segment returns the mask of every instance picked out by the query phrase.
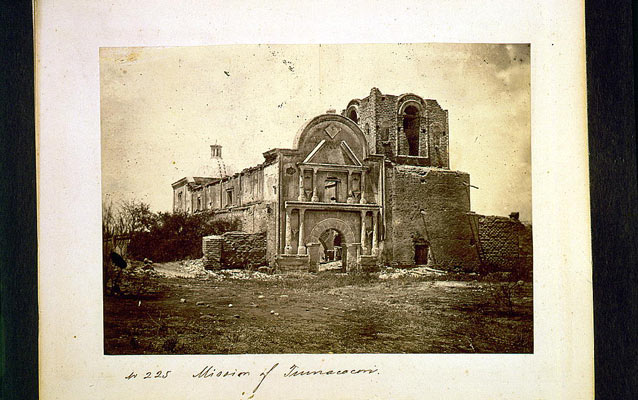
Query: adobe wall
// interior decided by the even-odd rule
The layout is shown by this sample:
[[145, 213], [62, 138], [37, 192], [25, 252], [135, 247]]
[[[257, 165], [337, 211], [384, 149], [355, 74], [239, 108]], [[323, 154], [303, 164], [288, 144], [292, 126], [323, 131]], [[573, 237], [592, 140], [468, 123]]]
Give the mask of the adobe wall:
[[236, 269], [254, 269], [267, 264], [266, 251], [266, 232], [252, 234], [237, 231], [235, 232], [227, 232], [218, 236], [208, 236], [203, 238], [204, 267], [207, 269], [219, 269], [223, 268]]
[[488, 271], [531, 272], [532, 268], [532, 257], [533, 253], [532, 236], [532, 229], [531, 225], [525, 225], [518, 220], [506, 217], [496, 216], [482, 216], [477, 216], [478, 220], [478, 234], [480, 249], [481, 260]]
[[261, 202], [240, 207], [234, 207], [215, 211], [214, 219], [232, 219], [237, 218], [240, 222], [240, 227], [241, 231], [251, 234], [264, 233], [266, 244], [266, 256], [269, 262], [274, 259], [277, 252], [276, 233], [276, 203], [266, 202]]
[[173, 207], [173, 211], [177, 212], [178, 211], [190, 213], [191, 211], [192, 201], [190, 188], [188, 184], [183, 185], [173, 189], [174, 194]]
[[451, 268], [459, 266], [466, 270], [477, 270], [479, 265], [478, 255], [468, 213], [470, 209], [469, 186], [469, 174], [462, 172], [431, 168], [404, 166], [395, 166], [387, 171], [386, 187], [388, 206], [386, 213], [386, 242], [383, 256], [385, 261], [395, 265], [415, 265], [415, 242], [429, 241], [429, 265], [435, 265], [441, 268]]
[[208, 270], [217, 270], [222, 268], [221, 257], [223, 242], [222, 235], [210, 235], [202, 238], [202, 242], [203, 264], [204, 268]]
[[443, 168], [449, 168], [449, 138], [448, 111], [442, 109], [436, 100], [425, 100], [425, 121], [422, 122], [423, 128], [427, 129], [428, 145], [429, 143], [428, 155], [431, 165]]
[[[272, 200], [276, 185], [271, 176], [272, 164], [263, 163], [257, 166], [246, 169], [237, 174], [200, 185], [193, 185], [192, 194], [189, 190], [188, 185], [173, 190], [175, 199], [178, 199], [180, 192], [187, 203], [182, 207], [178, 206], [179, 201], [175, 200], [174, 209], [189, 212], [222, 209], [230, 207], [242, 206], [266, 200]], [[232, 191], [232, 199], [228, 196], [228, 191]], [[198, 209], [198, 198], [201, 204]]]
[[396, 155], [395, 146], [397, 134], [396, 124], [397, 96], [391, 95], [383, 95], [377, 88], [373, 88], [369, 96], [361, 100], [358, 108], [359, 114], [359, 125], [366, 136], [368, 142], [370, 154], [385, 154], [389, 156]]

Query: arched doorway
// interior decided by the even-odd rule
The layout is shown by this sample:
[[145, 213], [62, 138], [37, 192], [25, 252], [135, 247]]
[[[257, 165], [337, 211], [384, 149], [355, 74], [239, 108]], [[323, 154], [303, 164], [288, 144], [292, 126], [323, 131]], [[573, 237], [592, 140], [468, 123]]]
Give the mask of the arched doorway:
[[317, 223], [312, 229], [308, 237], [308, 244], [310, 258], [311, 270], [318, 270], [322, 263], [338, 261], [330, 266], [334, 268], [340, 267], [340, 271], [347, 271], [351, 263], [356, 261], [356, 247], [358, 246], [352, 229], [350, 225], [341, 219], [337, 218], [327, 218]]
[[345, 241], [342, 233], [337, 230], [332, 228], [329, 228], [320, 235], [319, 240], [321, 246], [320, 251], [320, 261], [318, 271], [329, 270], [344, 270], [344, 259], [347, 260], [347, 248], [344, 248]]

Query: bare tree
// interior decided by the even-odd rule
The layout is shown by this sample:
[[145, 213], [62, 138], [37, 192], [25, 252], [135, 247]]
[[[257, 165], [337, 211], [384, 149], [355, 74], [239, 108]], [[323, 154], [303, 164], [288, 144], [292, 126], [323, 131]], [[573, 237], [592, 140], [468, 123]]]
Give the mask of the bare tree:
[[104, 237], [111, 237], [115, 235], [124, 235], [139, 232], [148, 231], [158, 222], [157, 215], [151, 211], [148, 204], [133, 199], [122, 201], [117, 207], [112, 200], [103, 202], [102, 207], [102, 229]]

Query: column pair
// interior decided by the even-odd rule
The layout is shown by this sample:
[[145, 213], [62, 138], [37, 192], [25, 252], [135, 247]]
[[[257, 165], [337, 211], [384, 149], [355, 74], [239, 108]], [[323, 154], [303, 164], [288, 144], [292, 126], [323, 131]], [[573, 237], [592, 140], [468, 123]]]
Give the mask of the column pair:
[[[293, 209], [286, 209], [285, 228], [285, 254], [290, 255], [292, 254], [292, 225], [291, 227], [292, 213]], [[305, 223], [304, 219], [305, 215], [305, 209], [299, 209], [299, 227], [298, 248], [297, 255], [306, 255], [306, 249], [304, 237]]]
[[[299, 170], [299, 192], [298, 201], [308, 201], [307, 197], [306, 197], [304, 181], [305, 179], [304, 175], [306, 170], [300, 167]], [[311, 201], [318, 202], [319, 200], [316, 188], [316, 175], [317, 171], [316, 168], [313, 168], [312, 185], [312, 190]]]
[[[373, 222], [372, 243], [371, 255], [375, 256], [378, 255], [378, 244], [377, 240], [378, 232], [378, 215], [377, 211], [372, 211]], [[368, 254], [367, 240], [366, 233], [366, 217], [367, 211], [363, 210], [361, 212], [361, 254], [365, 255]]]

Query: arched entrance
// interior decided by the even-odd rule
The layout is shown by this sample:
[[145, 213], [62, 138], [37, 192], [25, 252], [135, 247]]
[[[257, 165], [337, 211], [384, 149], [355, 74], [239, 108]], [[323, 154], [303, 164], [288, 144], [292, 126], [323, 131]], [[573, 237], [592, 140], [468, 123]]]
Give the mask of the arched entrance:
[[[350, 225], [338, 218], [328, 218], [321, 221], [314, 226], [308, 238], [308, 245], [310, 260], [310, 268], [315, 271], [319, 270], [320, 263], [328, 261], [340, 261], [340, 267], [343, 272], [347, 271], [349, 263], [356, 262], [356, 249], [359, 244], [355, 242], [355, 237]], [[339, 263], [334, 263], [336, 267]]]
[[319, 271], [326, 270], [344, 270], [343, 266], [347, 264], [347, 247], [344, 248], [345, 241], [342, 233], [337, 230], [332, 228], [329, 228], [320, 235], [319, 240], [321, 246], [319, 256], [320, 260], [319, 265]]

